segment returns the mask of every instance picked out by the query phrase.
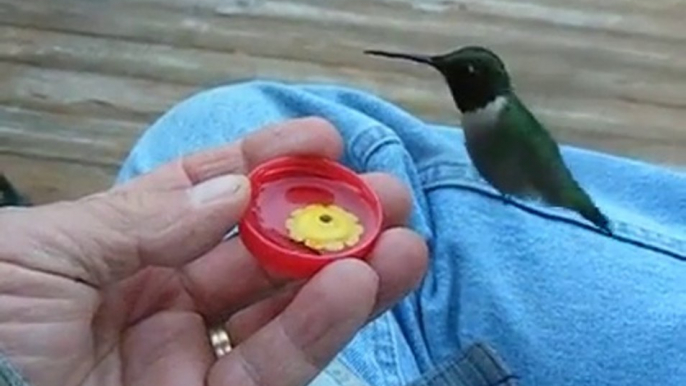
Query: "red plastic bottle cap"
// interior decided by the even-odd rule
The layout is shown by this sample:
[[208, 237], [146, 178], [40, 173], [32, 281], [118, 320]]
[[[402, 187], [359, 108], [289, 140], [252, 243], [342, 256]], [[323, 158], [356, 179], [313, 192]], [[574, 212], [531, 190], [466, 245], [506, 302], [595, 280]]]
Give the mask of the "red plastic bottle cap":
[[275, 276], [299, 279], [310, 277], [327, 264], [342, 258], [356, 258], [365, 259], [373, 247], [380, 233], [383, 215], [380, 200], [374, 191], [354, 172], [331, 160], [311, 157], [282, 157], [264, 163], [249, 173], [252, 189], [250, 204], [239, 225], [239, 234], [245, 246], [266, 270]]

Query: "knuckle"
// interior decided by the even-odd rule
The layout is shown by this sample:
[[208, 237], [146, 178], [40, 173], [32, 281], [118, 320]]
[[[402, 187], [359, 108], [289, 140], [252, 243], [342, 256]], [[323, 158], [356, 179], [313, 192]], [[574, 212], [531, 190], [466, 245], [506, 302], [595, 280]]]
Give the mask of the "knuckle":
[[144, 213], [145, 209], [144, 195], [123, 190], [110, 192], [91, 198], [84, 207], [85, 217], [84, 221], [88, 228], [86, 232], [90, 233], [90, 238], [80, 240], [81, 244], [91, 245], [81, 255], [81, 262], [88, 274], [96, 283], [106, 283], [111, 281], [115, 278], [123, 276], [125, 272], [131, 272], [141, 264], [142, 257], [141, 238], [136, 229], [140, 227], [138, 214]]

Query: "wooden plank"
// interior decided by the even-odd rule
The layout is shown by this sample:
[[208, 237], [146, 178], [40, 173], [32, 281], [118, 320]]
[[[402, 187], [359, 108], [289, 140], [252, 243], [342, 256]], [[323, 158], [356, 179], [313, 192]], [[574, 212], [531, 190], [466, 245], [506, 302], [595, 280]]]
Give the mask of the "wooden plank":
[[[672, 137], [666, 135], [662, 138], [639, 139], [633, 132], [621, 132], [622, 127], [617, 127], [617, 132], [608, 132], [608, 130], [595, 130], [568, 125], [552, 127], [556, 138], [560, 143], [575, 145], [583, 148], [599, 150], [608, 153], [642, 160], [671, 167], [676, 167], [686, 170], [686, 140], [683, 133], [678, 133]], [[545, 121], [545, 114], [540, 115]], [[632, 127], [632, 129], [640, 129], [640, 127]]]
[[163, 84], [157, 82], [89, 73], [44, 69], [38, 67], [8, 63], [0, 63], [0, 104], [13, 107], [40, 110], [58, 114], [68, 114], [100, 118], [112, 118], [122, 120], [147, 122], [155, 118], [162, 112], [193, 91], [192, 87]]
[[[303, 80], [329, 82], [343, 81], [350, 82], [362, 81], [362, 86], [394, 85], [406, 77], [418, 82], [411, 86], [421, 86], [420, 81], [436, 79], [436, 74], [428, 69], [419, 70], [416, 66], [391, 61], [375, 59], [373, 69], [350, 63], [346, 66], [334, 66], [316, 62], [268, 57], [226, 53], [196, 49], [185, 49], [164, 45], [135, 43], [111, 39], [10, 27], [0, 27], [0, 60], [24, 63], [42, 67], [140, 77], [164, 82], [196, 85], [256, 77], [277, 78], [289, 81]], [[522, 56], [517, 63], [522, 68], [540, 68], [533, 74], [522, 74], [516, 68], [517, 81], [532, 89], [542, 89], [554, 92], [564, 87], [564, 94], [604, 95], [621, 96], [630, 92], [625, 98], [642, 99], [659, 104], [686, 105], [686, 97], [682, 91], [686, 84], [686, 61], [682, 73], [672, 75], [664, 69], [648, 73], [632, 64], [620, 67], [590, 66], [586, 63], [575, 63], [558, 56]], [[651, 87], [647, 87], [641, 76], [652, 76], [648, 81]]]
[[289, 81], [309, 80], [327, 82], [360, 79], [378, 79], [380, 83], [394, 83], [402, 76], [394, 73], [376, 72], [358, 68], [330, 66], [321, 63], [214, 51], [199, 49], [179, 48], [161, 44], [139, 43], [100, 37], [83, 36], [23, 28], [0, 26], [0, 60], [4, 61], [27, 64], [38, 67], [71, 71], [118, 75], [126, 77], [137, 77], [166, 83], [191, 85], [212, 84], [256, 77], [273, 78]]
[[116, 169], [97, 166], [57, 161], [48, 159], [42, 159], [33, 157], [29, 158], [0, 152], [0, 169], [21, 192], [28, 195], [33, 204], [41, 204], [64, 200], [76, 199], [85, 195], [98, 192], [109, 188], [113, 183]]
[[[0, 77], [0, 105], [82, 117], [150, 123], [178, 102], [195, 92], [200, 91], [200, 87], [167, 83], [129, 77], [43, 68], [35, 66], [5, 62], [0, 62], [0, 73], [7, 75]], [[419, 90], [410, 86], [421, 86], [418, 82], [396, 75], [378, 74], [382, 79], [390, 77], [402, 82], [406, 87], [392, 89], [391, 93], [397, 91], [394, 99], [417, 107], [430, 115], [440, 110], [454, 112], [444, 108], [452, 103], [447, 99], [443, 99], [435, 106], [435, 92], [430, 89]], [[372, 88], [383, 89], [392, 83], [387, 81], [378, 81], [362, 72], [360, 76], [354, 78]], [[227, 81], [251, 78], [248, 74], [237, 71], [222, 78]], [[323, 81], [327, 83], [333, 79], [320, 72], [310, 74], [309, 81]], [[209, 78], [213, 75], [206, 72], [199, 72], [186, 77]], [[168, 68], [155, 67], [155, 60], [150, 60], [151, 67], [164, 73]], [[434, 79], [437, 88], [443, 88], [442, 84]], [[140, 64], [137, 66], [144, 72], [149, 70]], [[299, 79], [296, 75], [291, 74], [292, 80]], [[171, 74], [165, 76], [173, 76], [175, 70], [171, 69]], [[130, 73], [135, 67], [128, 67]], [[108, 63], [103, 63], [103, 67], [107, 67]]]
[[[397, 4], [403, 4], [419, 10], [426, 10], [436, 12], [441, 12], [447, 9], [456, 8], [464, 10], [471, 8], [472, 5], [478, 5], [491, 4], [495, 7], [501, 3], [507, 3], [511, 6], [516, 7], [551, 7], [557, 9], [571, 9], [584, 10], [588, 12], [593, 10], [611, 12], [632, 12], [657, 16], [667, 13], [671, 13], [679, 10], [680, 0], [662, 0], [647, 2], [638, 2], [634, 0], [604, 0], [600, 2], [596, 0], [576, 0], [573, 2], [568, 2], [560, 0], [538, 0], [534, 1], [520, 0], [509, 1], [507, 0], [455, 0], [427, 1], [405, 0], [378, 0], [383, 2]], [[190, 0], [175, 0], [188, 2]]]
[[64, 162], [75, 162], [112, 167], [118, 167], [126, 156], [135, 140], [142, 132], [145, 125], [136, 123], [43, 113], [12, 108], [0, 107], [0, 153], [48, 158]]

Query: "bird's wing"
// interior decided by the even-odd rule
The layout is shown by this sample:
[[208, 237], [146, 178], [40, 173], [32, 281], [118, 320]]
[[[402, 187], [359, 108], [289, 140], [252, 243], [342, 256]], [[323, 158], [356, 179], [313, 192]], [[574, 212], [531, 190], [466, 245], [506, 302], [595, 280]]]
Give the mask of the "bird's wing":
[[514, 123], [510, 128], [511, 139], [519, 139], [520, 143], [518, 159], [521, 167], [527, 170], [528, 181], [547, 203], [568, 208], [576, 211], [582, 216], [601, 228], [610, 233], [609, 220], [596, 206], [591, 198], [576, 181], [565, 164], [558, 145], [548, 132], [515, 95], [512, 101], [504, 113], [507, 120]]
[[502, 113], [501, 122], [508, 122], [509, 126], [510, 144], [518, 148], [519, 153], [517, 158], [521, 168], [528, 171], [529, 181], [545, 198], [555, 200], [552, 196], [556, 195], [555, 191], [573, 179], [562, 158], [558, 145], [549, 133], [520, 100], [514, 93], [507, 107]]

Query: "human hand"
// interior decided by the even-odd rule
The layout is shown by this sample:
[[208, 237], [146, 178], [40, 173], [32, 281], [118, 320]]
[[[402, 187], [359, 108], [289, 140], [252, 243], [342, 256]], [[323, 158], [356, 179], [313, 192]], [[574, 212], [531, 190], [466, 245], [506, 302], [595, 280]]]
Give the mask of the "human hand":
[[[409, 192], [393, 178], [379, 173], [362, 176], [380, 196], [385, 213], [383, 234], [366, 262], [350, 258], [331, 264], [307, 281], [289, 282], [268, 276], [237, 238], [221, 242], [224, 235], [237, 223], [249, 200], [249, 182], [243, 175], [261, 162], [276, 156], [306, 154], [337, 158], [342, 150], [341, 137], [327, 122], [314, 118], [291, 121], [270, 127], [233, 144], [188, 156], [108, 191], [72, 201], [31, 208], [0, 209], [0, 349], [33, 385], [295, 385], [304, 385], [322, 369], [365, 323], [394, 304], [417, 284], [425, 271], [427, 251], [421, 237], [402, 226], [410, 210]], [[207, 338], [207, 324], [222, 322], [231, 337], [234, 349], [217, 360]]]

